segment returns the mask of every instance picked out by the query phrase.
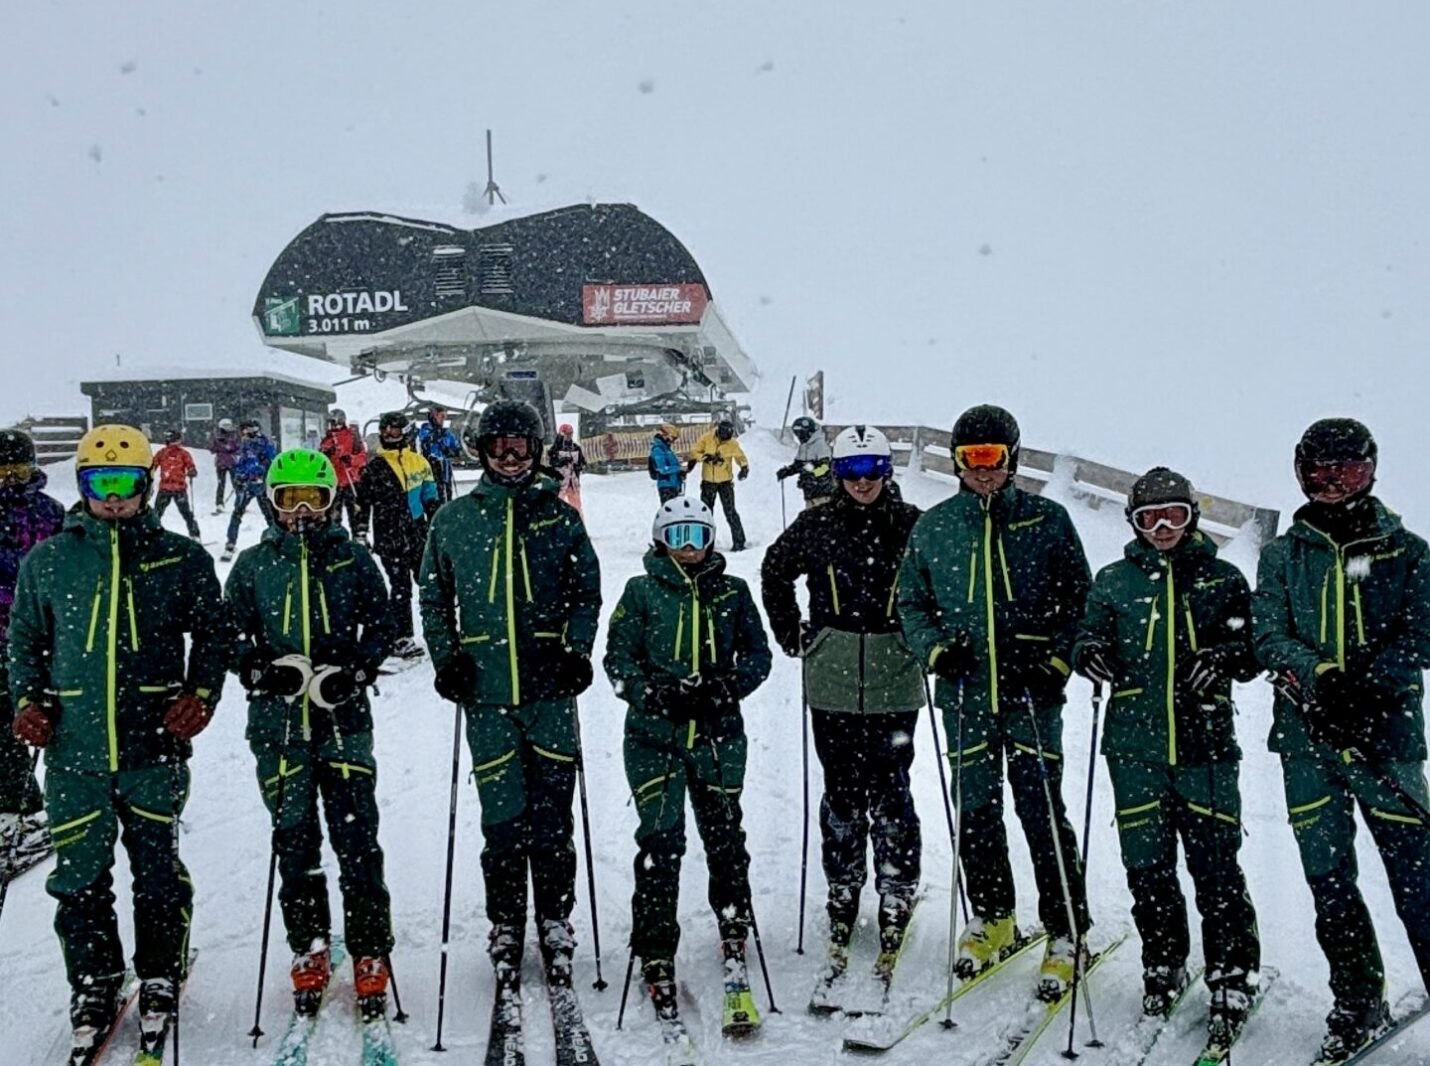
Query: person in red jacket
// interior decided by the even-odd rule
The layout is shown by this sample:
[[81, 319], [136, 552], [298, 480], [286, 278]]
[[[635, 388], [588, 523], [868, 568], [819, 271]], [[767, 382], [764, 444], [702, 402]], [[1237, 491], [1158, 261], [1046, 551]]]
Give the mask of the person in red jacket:
[[191, 453], [181, 445], [181, 430], [171, 429], [165, 435], [165, 445], [154, 454], [152, 469], [159, 477], [159, 487], [154, 506], [155, 514], [162, 524], [163, 514], [171, 502], [176, 505], [181, 516], [186, 523], [189, 536], [197, 541], [202, 538], [192, 510], [189, 497], [189, 484], [197, 475], [196, 463]]
[[348, 426], [344, 410], [334, 408], [329, 416], [327, 432], [318, 449], [329, 458], [337, 472], [338, 487], [333, 514], [340, 523], [342, 510], [346, 507], [349, 528], [355, 530], [361, 527], [358, 519], [360, 508], [356, 491], [367, 457], [363, 439], [356, 428]]

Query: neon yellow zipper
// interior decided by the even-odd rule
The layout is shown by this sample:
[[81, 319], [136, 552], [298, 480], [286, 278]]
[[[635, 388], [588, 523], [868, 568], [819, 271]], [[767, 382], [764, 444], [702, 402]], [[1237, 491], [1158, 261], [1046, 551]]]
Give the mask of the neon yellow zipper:
[[520, 705], [520, 686], [517, 653], [517, 639], [515, 619], [514, 556], [514, 498], [508, 495], [507, 504], [505, 543], [505, 586], [507, 630], [512, 698], [512, 705]]
[[102, 599], [102, 576], [96, 581], [86, 646], [86, 652], [93, 652], [94, 644]]
[[[300, 602], [302, 617], [302, 630], [303, 654], [311, 659], [311, 648], [308, 549], [307, 538], [300, 538]], [[311, 740], [309, 697], [305, 689], [302, 706], [302, 728], [304, 740]]]
[[1175, 619], [1175, 591], [1173, 569], [1170, 558], [1166, 562], [1167, 602], [1166, 705], [1167, 709], [1169, 766], [1177, 766], [1175, 698], [1174, 697], [1176, 624]]
[[139, 648], [139, 640], [135, 607], [132, 578], [126, 576], [125, 581], [131, 642], [131, 650], [137, 652]]
[[120, 563], [119, 543], [117, 526], [112, 526], [110, 534], [111, 546], [111, 578], [107, 641], [107, 719], [110, 773], [117, 773], [119, 769], [119, 758], [117, 724], [117, 640], [119, 605]]
[[990, 687], [990, 705], [994, 715], [1000, 714], [998, 690], [998, 669], [995, 633], [995, 612], [993, 590], [992, 551], [992, 523], [987, 501], [983, 501], [985, 523], [983, 559], [984, 563], [984, 580], [987, 634], [986, 639], [989, 655]]

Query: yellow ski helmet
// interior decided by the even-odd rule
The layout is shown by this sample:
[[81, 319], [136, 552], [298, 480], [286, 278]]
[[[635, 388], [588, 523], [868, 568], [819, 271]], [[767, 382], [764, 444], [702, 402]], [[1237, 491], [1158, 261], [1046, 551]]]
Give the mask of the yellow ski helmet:
[[76, 471], [91, 467], [116, 466], [141, 467], [147, 470], [152, 466], [153, 456], [150, 443], [142, 432], [135, 427], [119, 424], [97, 425], [84, 435], [78, 445], [75, 460]]

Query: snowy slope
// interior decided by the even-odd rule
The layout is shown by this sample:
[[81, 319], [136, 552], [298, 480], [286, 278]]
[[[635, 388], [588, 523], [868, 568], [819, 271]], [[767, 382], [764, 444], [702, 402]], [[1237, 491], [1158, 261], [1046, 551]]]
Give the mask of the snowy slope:
[[[384, 842], [398, 941], [394, 961], [410, 1023], [396, 1032], [403, 1063], [471, 1062], [483, 1050], [491, 984], [484, 948], [477, 799], [468, 785], [460, 795], [453, 938], [445, 1030], [446, 1057], [432, 1052], [453, 712], [432, 694], [427, 665], [387, 680], [375, 702]], [[800, 836], [800, 707], [797, 669], [778, 656], [773, 676], [744, 708], [752, 745], [745, 800], [757, 909], [781, 1015], [768, 1015], [764, 1033], [745, 1045], [720, 1044], [716, 932], [704, 898], [704, 859], [694, 829], [683, 882], [680, 975], [688, 990], [682, 1008], [712, 1062], [840, 1062], [841, 1022], [811, 1018], [803, 1010], [819, 960], [823, 887], [813, 826], [805, 956], [795, 955]], [[212, 1066], [269, 1062], [285, 1015], [287, 954], [276, 921], [265, 990], [264, 1039], [255, 1053], [243, 1036], [251, 1025], [269, 834], [243, 735], [244, 705], [232, 682], [212, 726], [196, 745], [193, 798], [185, 817], [184, 856], [198, 886], [193, 941], [202, 953], [185, 1002], [184, 1061]], [[1242, 1062], [1298, 1063], [1314, 1053], [1328, 1001], [1324, 966], [1313, 939], [1312, 912], [1285, 817], [1278, 767], [1263, 746], [1270, 715], [1267, 689], [1258, 683], [1239, 690], [1247, 839], [1243, 850], [1269, 962], [1284, 973], [1265, 1014], [1247, 1036]], [[602, 677], [581, 701], [606, 978], [613, 987], [596, 994], [584, 868], [578, 886], [578, 985], [603, 1063], [630, 1066], [656, 1061], [658, 1041], [649, 1007], [634, 989], [623, 1034], [613, 1030], [626, 958], [634, 825], [619, 754], [623, 709]], [[41, 871], [13, 885], [0, 928], [0, 965], [15, 991], [0, 999], [0, 1044], [5, 1062], [40, 1060], [64, 1027], [65, 985]], [[899, 994], [922, 1005], [941, 994], [949, 883], [949, 848], [926, 717], [916, 738], [915, 789], [924, 829], [926, 897], [900, 975]], [[586, 480], [587, 517], [601, 561], [607, 611], [638, 567], [656, 497], [643, 472]], [[977, 1062], [993, 1048], [999, 1028], [1031, 986], [1031, 963], [1022, 977], [965, 1001], [952, 1034], [929, 1024], [883, 1062]], [[755, 468], [738, 493], [753, 549], [730, 557], [731, 570], [755, 583], [762, 551], [780, 531], [780, 492], [772, 474], [788, 453], [765, 433], [751, 433], [744, 441]], [[1110, 791], [1100, 764], [1089, 874], [1098, 945], [1130, 927], [1129, 902], [1116, 852]], [[1089, 1062], [1117, 1062], [1116, 1039], [1136, 1014], [1140, 969], [1135, 939], [1103, 969], [1094, 990], [1100, 1034], [1114, 1049]], [[1380, 927], [1394, 997], [1418, 986], [1413, 961], [1397, 925], [1378, 859], [1363, 848], [1363, 882]], [[1075, 680], [1066, 714], [1067, 796], [1080, 830], [1088, 743], [1088, 688]], [[1116, 558], [1126, 535], [1116, 508], [1093, 512], [1055, 488], [1069, 505], [1095, 567]], [[357, 1062], [357, 1031], [342, 1015], [351, 998], [350, 985], [325, 1016], [312, 1061], [316, 1065]], [[528, 950], [529, 1062], [550, 1062], [550, 1045], [533, 947]], [[907, 498], [926, 507], [950, 492], [949, 482], [918, 475], [902, 479]], [[1034, 918], [1030, 870], [1019, 832], [1012, 839], [1024, 922]], [[1380, 1063], [1414, 1063], [1430, 1058], [1429, 1030]], [[1056, 1063], [1065, 1029], [1030, 1061]], [[127, 878], [120, 876], [121, 914], [129, 943]], [[1173, 1043], [1169, 1062], [1190, 1061], [1194, 1047]], [[201, 455], [200, 499], [211, 491], [211, 470]], [[201, 523], [213, 540], [225, 518], [205, 515]], [[55, 468], [56, 490], [69, 497], [66, 468]], [[249, 517], [242, 542], [254, 541], [259, 520]], [[1251, 553], [1237, 544], [1229, 555], [1245, 566]], [[872, 888], [863, 901], [872, 922]]]

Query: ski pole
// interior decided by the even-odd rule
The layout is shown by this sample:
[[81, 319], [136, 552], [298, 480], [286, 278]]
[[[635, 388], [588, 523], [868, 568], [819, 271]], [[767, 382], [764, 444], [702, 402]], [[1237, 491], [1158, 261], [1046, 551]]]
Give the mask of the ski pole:
[[[1024, 690], [1024, 704], [1033, 733], [1039, 775], [1047, 806], [1055, 858], [1070, 932], [1074, 934], [1075, 940], [1080, 939], [1081, 933], [1076, 917], [1058, 819], [1043, 746], [1031, 694]], [[1091, 994], [1085, 990], [1084, 999], [1091, 1034], [1089, 1047], [1102, 1047], [1097, 1034]], [[1075, 990], [1082, 968], [1080, 958], [1075, 955], [1073, 985]]]
[[[955, 824], [950, 804], [948, 784], [943, 761], [944, 756], [940, 755], [941, 742], [937, 722], [937, 715], [931, 686], [926, 674], [923, 679], [925, 693], [934, 745], [936, 760], [948, 829], [950, 835], [951, 847], [956, 847], [958, 842]], [[957, 886], [959, 893], [965, 922], [969, 921], [968, 904], [962, 890], [961, 878]], [[960, 733], [962, 712], [963, 686], [961, 681], [958, 687], [957, 714], [960, 720]]]
[[439, 1052], [445, 1051], [441, 1039], [444, 1017], [450, 934], [451, 907], [459, 775], [460, 748], [462, 713], [460, 704], [455, 704], [453, 753], [450, 790], [448, 836], [447, 844], [439, 977], [439, 996], [436, 1040], [431, 1050]]
[[270, 856], [262, 931], [253, 1027], [248, 1034], [252, 1039], [252, 1046], [256, 1049], [259, 1038], [264, 1034], [260, 1025], [264, 983], [271, 926], [272, 908], [277, 866], [278, 840], [284, 801], [291, 722], [291, 714], [285, 717], [284, 739], [277, 766], [278, 777], [270, 841]]
[[[1092, 721], [1086, 794], [1084, 829], [1082, 841], [1082, 863], [1085, 875], [1089, 855], [1091, 822], [1099, 725], [1103, 699], [1101, 682], [1093, 680]], [[1063, 1055], [1067, 1060], [1079, 1057], [1074, 1049], [1077, 1007], [1078, 987], [1085, 978], [1082, 961], [1086, 932], [1080, 929], [1076, 938], [1075, 959], [1075, 977], [1071, 997], [1069, 1022], [1068, 1043]]]
[[810, 810], [809, 791], [809, 723], [810, 713], [804, 669], [803, 651], [800, 659], [801, 675], [802, 737], [803, 816], [799, 897], [799, 908], [797, 954], [804, 955], [804, 924], [806, 904]]
[[780, 484], [781, 492], [781, 506], [782, 530], [787, 529], [786, 500], [785, 484], [782, 480]]
[[[21, 828], [22, 819], [17, 815], [15, 828], [11, 838], [7, 843], [7, 851], [3, 875], [0, 879], [0, 914], [2, 914], [8, 894], [8, 885], [13, 876], [23, 836]], [[39, 759], [40, 749], [34, 748], [29, 761], [29, 771], [32, 780]]]
[[393, 968], [390, 952], [384, 959], [387, 966], [392, 987], [395, 1010], [393, 1021], [400, 1024], [405, 1023], [410, 1016], [403, 1010], [394, 967]]
[[583, 831], [583, 838], [590, 903], [596, 971], [596, 978], [592, 988], [600, 991], [609, 986], [602, 976], [602, 966], [595, 880], [583, 750], [580, 727], [579, 705], [573, 696], [572, 710], [576, 739], [576, 764]]
[[622, 1028], [624, 1013], [626, 1008], [630, 984], [633, 973], [634, 961], [634, 944], [631, 943], [622, 994], [615, 1027], [619, 1032]]
[[[171, 796], [172, 810], [171, 835], [173, 864], [175, 868], [179, 868], [180, 824], [180, 812], [183, 805], [183, 763], [175, 750], [171, 757], [173, 761], [172, 766]], [[180, 1066], [181, 1027], [180, 992], [186, 967], [187, 943], [187, 929], [175, 963], [175, 974], [173, 986], [173, 1014], [172, 1018], [173, 1040], [173, 1066]]]
[[[954, 756], [954, 813], [952, 821], [951, 875], [945, 1017], [942, 1024], [945, 1029], [952, 1029], [955, 1025], [951, 1017], [956, 956], [958, 907], [955, 899], [962, 896], [961, 865], [961, 837], [963, 806], [962, 789], [963, 754], [963, 682], [959, 681], [956, 708], [957, 734]], [[935, 717], [930, 720], [934, 726], [935, 754], [942, 771], [942, 762], [938, 752], [938, 736]], [[929, 707], [932, 713], [932, 700]]]

